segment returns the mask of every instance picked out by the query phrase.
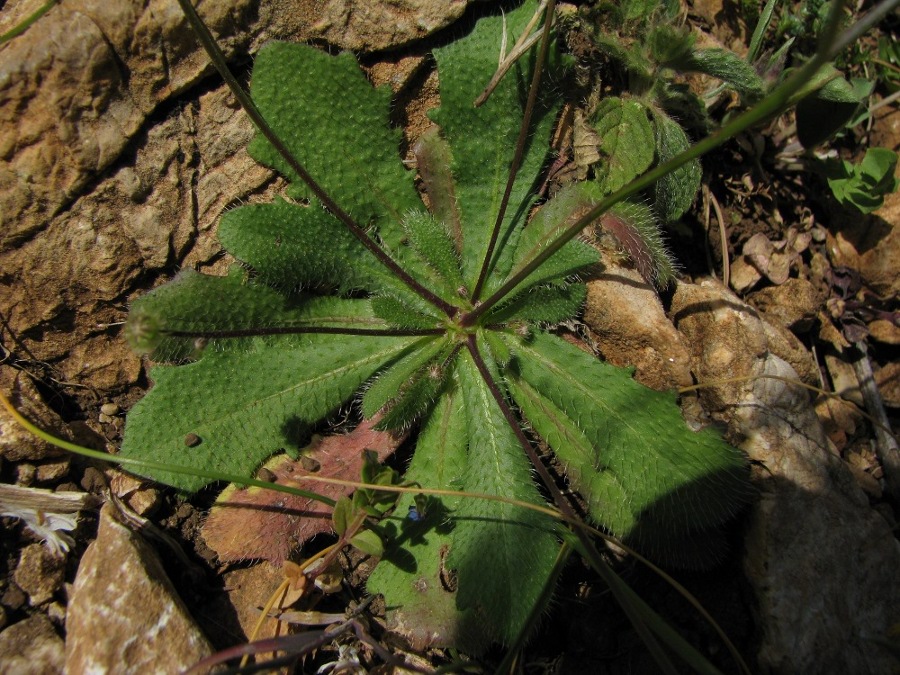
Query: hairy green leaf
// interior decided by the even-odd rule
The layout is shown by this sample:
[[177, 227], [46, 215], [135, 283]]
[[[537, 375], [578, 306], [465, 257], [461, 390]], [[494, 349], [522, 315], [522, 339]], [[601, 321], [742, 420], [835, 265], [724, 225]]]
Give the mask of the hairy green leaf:
[[512, 321], [522, 321], [555, 324], [566, 320], [578, 314], [584, 304], [587, 292], [584, 284], [567, 284], [559, 286], [541, 286], [533, 287], [515, 296], [511, 301], [501, 304], [487, 316], [486, 323], [491, 324]]
[[664, 544], [689, 533], [715, 526], [730, 516], [747, 496], [745, 464], [740, 454], [710, 429], [695, 433], [687, 428], [672, 394], [650, 390], [633, 381], [628, 371], [602, 363], [558, 338], [539, 333], [515, 346], [517, 378], [513, 393], [530, 423], [545, 438], [569, 469], [570, 479], [588, 500], [592, 517], [619, 537], [626, 537], [655, 555], [665, 555]]
[[845, 126], [852, 118], [862, 100], [859, 93], [847, 79], [831, 64], [819, 70], [817, 85], [812, 94], [800, 100], [796, 107], [797, 135], [804, 147], [810, 148], [827, 140]]
[[683, 70], [699, 72], [707, 74], [722, 80], [732, 87], [739, 93], [746, 104], [752, 104], [761, 98], [764, 92], [762, 80], [753, 67], [735, 53], [728, 50], [718, 48], [694, 50], [684, 59], [678, 62], [678, 67]]
[[[467, 37], [435, 50], [434, 55], [439, 68], [441, 104], [431, 115], [452, 148], [452, 171], [462, 231], [462, 264], [464, 278], [469, 285], [474, 285], [486, 254], [490, 232], [496, 219], [512, 159], [525, 104], [533, 59], [533, 52], [516, 62], [484, 105], [476, 108], [473, 103], [496, 71], [502, 34], [505, 29], [511, 45], [533, 14], [535, 5], [529, 2], [503, 15], [482, 19]], [[538, 100], [518, 180], [513, 189], [500, 238], [502, 244], [515, 236], [515, 227], [522, 224], [534, 199], [534, 181], [548, 152], [548, 141], [559, 99], [545, 93]], [[545, 81], [554, 78], [552, 65], [544, 75]]]
[[[401, 221], [406, 211], [419, 208], [421, 203], [413, 186], [412, 175], [404, 170], [397, 157], [402, 133], [389, 125], [390, 92], [388, 88], [373, 89], [360, 70], [353, 55], [346, 52], [335, 57], [308, 46], [273, 41], [260, 49], [254, 64], [251, 93], [256, 104], [279, 137], [306, 169], [361, 226], [376, 225], [379, 234], [392, 250], [398, 248], [403, 236]], [[311, 198], [308, 190], [271, 145], [260, 135], [250, 143], [249, 151], [258, 161], [275, 168], [293, 182], [290, 195], [299, 198]]]
[[[516, 505], [479, 500], [466, 500], [459, 505], [454, 518], [467, 524], [454, 530], [448, 563], [457, 572], [459, 581], [458, 604], [459, 608], [473, 610], [486, 633], [505, 641], [513, 639], [529, 615], [542, 591], [544, 581], [552, 568], [559, 546], [554, 530], [554, 521], [547, 516]], [[465, 352], [458, 361], [467, 420], [468, 456], [461, 484], [466, 491], [496, 495], [537, 504], [543, 503], [531, 479], [531, 472], [520, 445], [470, 356]]]
[[[308, 427], [339, 406], [384, 363], [394, 358], [411, 344], [412, 338], [372, 337], [362, 340], [355, 336], [336, 335], [284, 336], [276, 340], [257, 338], [243, 351], [208, 351], [199, 362], [180, 366], [157, 366], [149, 372], [155, 386], [129, 413], [121, 455], [248, 476], [266, 458], [281, 448], [296, 449], [304, 442]], [[151, 477], [184, 490], [195, 491], [210, 481], [196, 477], [160, 472]]]
[[200, 356], [208, 344], [216, 349], [234, 349], [253, 334], [261, 335], [267, 331], [300, 332], [304, 330], [343, 329], [386, 330], [392, 327], [374, 314], [368, 300], [352, 300], [304, 295], [286, 296], [269, 287], [253, 282], [238, 266], [233, 266], [226, 277], [215, 277], [184, 269], [176, 278], [135, 301], [130, 312], [125, 331], [132, 348], [142, 353], [150, 353], [156, 361], [176, 361]]
[[[384, 596], [389, 626], [406, 637], [416, 649], [459, 645], [476, 652], [486, 646], [487, 639], [472, 623], [473, 611], [457, 609], [455, 590], [451, 590], [452, 574], [446, 563], [454, 528], [468, 526], [454, 517], [460, 500], [455, 497], [430, 497], [427, 514], [418, 522], [405, 518], [397, 525], [396, 520], [386, 524], [384, 529], [393, 528], [395, 536], [385, 555], [366, 582], [369, 593], [380, 593]], [[438, 489], [459, 490], [466, 461], [467, 439], [466, 430], [467, 420], [458, 384], [441, 396], [426, 421], [417, 441], [415, 453], [405, 475], [407, 480]], [[413, 495], [405, 494], [399, 500], [396, 512], [404, 517], [415, 504]]]
[[663, 287], [674, 278], [675, 270], [674, 263], [667, 250], [661, 234], [659, 226], [651, 209], [646, 204], [623, 200], [600, 219], [601, 226], [615, 237], [646, 281]]
[[648, 109], [638, 101], [610, 97], [603, 100], [594, 113], [591, 123], [600, 138], [599, 151], [602, 159], [594, 168], [596, 178], [604, 193], [611, 193], [618, 190], [648, 169], [654, 160], [654, 141], [653, 130], [648, 119]]
[[[656, 211], [661, 220], [666, 223], [677, 221], [690, 207], [699, 190], [702, 173], [699, 161], [695, 159], [678, 168], [657, 181], [654, 191], [654, 203]], [[680, 125], [664, 113], [655, 110], [653, 115], [655, 134], [655, 145], [658, 165], [664, 163], [690, 147], [690, 140]]]
[[[513, 264], [510, 276], [529, 263], [563, 231], [590, 209], [596, 202], [598, 195], [585, 184], [573, 184], [566, 187], [539, 209], [519, 238], [512, 257]], [[589, 246], [577, 240], [573, 240], [560, 249], [542, 265], [519, 283], [509, 294], [511, 298], [532, 287], [560, 281], [599, 261], [598, 254]]]
[[437, 220], [430, 214], [423, 212], [410, 212], [403, 221], [409, 244], [422, 258], [426, 265], [437, 273], [435, 281], [439, 282], [446, 297], [457, 295], [464, 286], [460, 268], [460, 261], [450, 234], [443, 222]]
[[381, 290], [384, 286], [393, 289], [396, 285], [383, 266], [350, 232], [319, 206], [303, 206], [276, 199], [273, 203], [243, 206], [229, 211], [222, 218], [218, 233], [221, 244], [237, 258], [252, 267], [262, 281], [274, 287], [292, 291], [308, 286], [331, 287], [342, 293], [352, 290]]

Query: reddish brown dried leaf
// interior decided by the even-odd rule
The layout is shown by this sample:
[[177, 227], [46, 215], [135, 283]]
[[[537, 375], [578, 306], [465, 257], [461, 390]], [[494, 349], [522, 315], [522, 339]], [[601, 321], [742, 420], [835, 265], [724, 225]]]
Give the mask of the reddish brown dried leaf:
[[[247, 488], [230, 485], [217, 499], [202, 529], [202, 534], [208, 546], [215, 551], [222, 562], [234, 562], [249, 559], [265, 559], [276, 565], [282, 564], [291, 553], [314, 535], [331, 531], [331, 508], [314, 500], [256, 487]], [[303, 478], [312, 475], [356, 481], [360, 479], [363, 450], [376, 450], [380, 462], [392, 454], [403, 439], [388, 432], [373, 430], [377, 420], [364, 420], [351, 434], [315, 438], [296, 461], [283, 454], [268, 461], [260, 472], [272, 481], [323, 495], [335, 500], [354, 490], [338, 485], [331, 485]]]

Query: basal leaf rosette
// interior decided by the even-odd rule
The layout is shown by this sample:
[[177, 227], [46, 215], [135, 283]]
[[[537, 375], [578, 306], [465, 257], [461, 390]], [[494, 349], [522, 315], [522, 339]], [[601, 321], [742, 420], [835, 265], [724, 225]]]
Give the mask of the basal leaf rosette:
[[[529, 1], [509, 13], [480, 20], [466, 37], [436, 50], [442, 105], [430, 115], [437, 124], [416, 147], [420, 177], [432, 211], [427, 211], [398, 155], [399, 133], [389, 126], [389, 93], [371, 88], [350, 56], [329, 56], [309, 46], [277, 43], [261, 49], [252, 74], [252, 97], [290, 151], [414, 283], [406, 283], [324, 207], [268, 142], [256, 138], [249, 148], [254, 157], [294, 180], [284, 199], [236, 208], [223, 217], [218, 236], [237, 263], [225, 278], [186, 273], [135, 302], [128, 327], [134, 345], [159, 362], [149, 372], [154, 386], [129, 414], [122, 455], [248, 476], [277, 451], [297, 452], [313, 427], [341, 406], [358, 402], [365, 417], [380, 416], [379, 428], [414, 430], [414, 453], [404, 479], [426, 487], [489, 495], [496, 499], [429, 496], [427, 512], [414, 521], [402, 518], [415, 498], [402, 496], [393, 515], [377, 524], [388, 546], [368, 582], [368, 591], [384, 595], [389, 624], [419, 647], [456, 646], [478, 653], [494, 642], [512, 642], [538, 612], [561, 545], [557, 522], [527, 505], [545, 506], [510, 415], [520, 413], [523, 425], [546, 440], [587, 502], [594, 522], [648, 550], [661, 551], [670, 541], [715, 527], [742, 501], [743, 461], [715, 433], [687, 431], [674, 398], [636, 385], [628, 370], [614, 369], [548, 333], [556, 324], [577, 317], [585, 292], [578, 278], [589, 273], [598, 256], [589, 245], [574, 239], [522, 279], [515, 275], [602, 196], [596, 187], [573, 186], [536, 208], [539, 180], [558, 103], [549, 94], [540, 97], [492, 259], [486, 259], [525, 105], [532, 52], [517, 61], [482, 108], [471, 105], [494, 73], [504, 30], [514, 40], [531, 18], [538, 3]], [[487, 268], [483, 299], [514, 277], [509, 294], [477, 320], [463, 320], [475, 308], [474, 289], [483, 265]], [[163, 471], [148, 475], [190, 492], [208, 481]]]

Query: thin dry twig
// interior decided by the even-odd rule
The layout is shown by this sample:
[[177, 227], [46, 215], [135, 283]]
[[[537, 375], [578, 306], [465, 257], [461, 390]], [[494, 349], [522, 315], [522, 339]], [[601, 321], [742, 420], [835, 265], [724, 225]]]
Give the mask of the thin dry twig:
[[895, 436], [888, 432], [891, 428], [884, 406], [883, 400], [876, 386], [871, 365], [864, 342], [857, 342], [855, 346], [861, 355], [852, 363], [868, 413], [878, 423], [873, 425], [876, 444], [876, 454], [883, 468], [886, 487], [895, 498], [900, 496], [900, 450]]
[[[516, 42], [510, 54], [506, 56], [506, 34], [504, 30], [504, 37], [500, 52], [500, 58], [498, 68], [487, 86], [474, 102], [475, 107], [479, 107], [485, 103], [499, 83], [515, 62], [536, 43], [541, 36], [541, 30], [532, 32], [540, 17], [546, 8], [548, 0], [542, 0], [535, 13]], [[552, 20], [551, 16], [546, 20]]]

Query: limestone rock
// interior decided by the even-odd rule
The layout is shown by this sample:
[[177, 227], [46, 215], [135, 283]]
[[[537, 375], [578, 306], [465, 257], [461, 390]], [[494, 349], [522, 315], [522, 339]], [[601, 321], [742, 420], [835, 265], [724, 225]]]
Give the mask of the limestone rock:
[[294, 13], [306, 17], [304, 33], [307, 39], [323, 40], [347, 50], [358, 51], [377, 51], [405, 44], [424, 37], [448, 25], [462, 15], [471, 0], [410, 0], [400, 3], [384, 0], [373, 1], [369, 0], [302, 0]]
[[97, 539], [89, 546], [81, 561], [72, 590], [67, 616], [66, 671], [72, 673], [97, 672], [181, 672], [212, 652], [209, 644], [192, 619], [170, 583], [155, 552], [137, 534], [117, 520], [115, 508], [108, 504], [102, 508]]
[[772, 318], [774, 322], [779, 322], [791, 329], [800, 332], [808, 330], [814, 322], [816, 315], [824, 305], [824, 296], [816, 290], [812, 283], [807, 280], [799, 278], [791, 278], [781, 285], [769, 287], [755, 293], [751, 297], [753, 304]]
[[8, 627], [0, 633], [0, 675], [55, 675], [63, 671], [65, 656], [63, 641], [56, 633], [50, 620], [43, 614], [36, 614]]
[[869, 323], [868, 327], [870, 336], [875, 340], [886, 344], [895, 345], [900, 345], [900, 326], [895, 325], [892, 321], [884, 320], [876, 320]]
[[600, 352], [607, 361], [618, 366], [636, 366], [635, 378], [647, 386], [661, 390], [670, 389], [693, 384], [690, 369], [690, 354], [669, 319], [653, 287], [645, 282], [638, 272], [618, 266], [606, 260], [604, 273], [598, 278], [588, 282], [588, 294], [583, 320], [593, 331]]
[[819, 370], [816, 362], [812, 355], [799, 338], [780, 322], [771, 322], [764, 316], [762, 323], [766, 338], [769, 351], [790, 364], [797, 373], [802, 381], [808, 384], [819, 386]]
[[[832, 449], [805, 391], [777, 379], [757, 379], [705, 390], [703, 396], [727, 424], [732, 437], [744, 439], [740, 446], [761, 469], [754, 480], [761, 494], [752, 511], [744, 556], [745, 571], [757, 597], [761, 629], [758, 665], [763, 673], [891, 672], [897, 661], [878, 644], [897, 621], [896, 609], [900, 604], [900, 547], [884, 517], [872, 509], [847, 467]], [[693, 347], [693, 365], [700, 381], [754, 375], [774, 375], [796, 379], [796, 373], [787, 363], [769, 351], [764, 329], [754, 311], [714, 281], [696, 286], [681, 284], [672, 303], [678, 327]]]
[[885, 405], [895, 408], [900, 408], [900, 363], [895, 361], [887, 364], [875, 372], [875, 382], [884, 401]]

